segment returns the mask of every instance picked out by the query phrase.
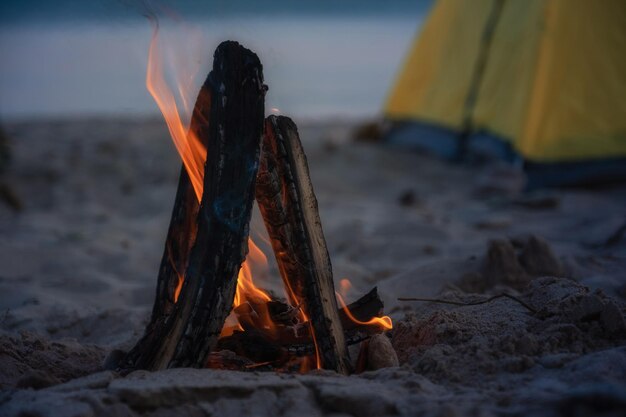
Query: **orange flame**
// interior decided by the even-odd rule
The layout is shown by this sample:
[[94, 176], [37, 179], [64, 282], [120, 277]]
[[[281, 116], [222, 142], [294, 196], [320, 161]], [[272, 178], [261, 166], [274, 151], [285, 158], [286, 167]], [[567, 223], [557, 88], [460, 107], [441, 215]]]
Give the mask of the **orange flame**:
[[181, 291], [184, 280], [183, 276], [179, 274], [178, 275], [178, 280], [177, 285], [174, 292], [174, 300], [176, 303], [178, 299]]
[[[201, 200], [203, 189], [204, 163], [206, 159], [206, 149], [196, 135], [189, 131], [182, 122], [175, 97], [165, 80], [163, 72], [163, 59], [158, 43], [158, 24], [153, 20], [154, 28], [149, 51], [146, 80], [146, 87], [157, 104], [165, 119], [168, 129], [189, 176], [198, 200]], [[178, 81], [178, 90], [186, 112], [189, 108], [191, 83], [193, 75], [184, 80]]]
[[234, 305], [237, 306], [249, 301], [254, 301], [259, 300], [263, 302], [271, 301], [271, 297], [267, 293], [260, 289], [254, 284], [252, 276], [252, 267], [263, 267], [268, 264], [266, 256], [254, 242], [250, 237], [248, 240], [249, 249], [249, 253], [239, 272], [237, 284], [237, 291], [235, 296]]
[[351, 288], [353, 286], [348, 279], [341, 279], [340, 282], [340, 291], [343, 293], [343, 297], [340, 292], [336, 292], [337, 299], [340, 303], [341, 307], [345, 312], [349, 319], [355, 323], [360, 325], [373, 326], [377, 326], [384, 330], [391, 330], [393, 326], [390, 316], [374, 317], [369, 320], [365, 322], [360, 320], [355, 317], [349, 309], [343, 298]]

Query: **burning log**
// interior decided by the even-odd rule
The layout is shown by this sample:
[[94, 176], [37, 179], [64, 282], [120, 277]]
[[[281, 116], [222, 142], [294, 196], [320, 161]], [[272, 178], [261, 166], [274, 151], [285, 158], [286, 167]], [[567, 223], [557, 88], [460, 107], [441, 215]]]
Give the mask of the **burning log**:
[[122, 364], [121, 368], [157, 370], [172, 367], [203, 367], [214, 348], [234, 299], [238, 271], [248, 251], [247, 243], [263, 126], [265, 88], [263, 84], [262, 65], [256, 55], [235, 42], [227, 41], [218, 46], [214, 56], [213, 68], [201, 89], [192, 117], [190, 132], [208, 152], [204, 165], [203, 188], [201, 202], [186, 170], [182, 170], [158, 279], [157, 292], [150, 322], [143, 337], [128, 354]]
[[[295, 323], [283, 321], [283, 316], [276, 317], [272, 316], [276, 329], [264, 331], [262, 327], [244, 326], [244, 331], [236, 331], [218, 341], [218, 350], [225, 350], [233, 352], [241, 357], [247, 358], [259, 363], [271, 363], [273, 368], [283, 368], [287, 361], [296, 357], [315, 355], [315, 343], [310, 331], [310, 323]], [[343, 324], [344, 338], [347, 346], [365, 341], [371, 337], [384, 331], [385, 327], [369, 324], [365, 324], [383, 314], [383, 304], [377, 292], [377, 288], [373, 288], [370, 292], [344, 308], [338, 309], [338, 316]], [[266, 302], [281, 312], [290, 311], [290, 305], [276, 300]], [[354, 322], [345, 311], [350, 311], [351, 316], [360, 322]], [[249, 306], [245, 308], [255, 309], [255, 306]], [[248, 319], [242, 322], [247, 323]]]
[[338, 312], [330, 260], [320, 221], [317, 202], [309, 175], [308, 166], [295, 123], [287, 117], [270, 116], [266, 119], [263, 146], [257, 182], [256, 198], [266, 226], [281, 275], [292, 305], [301, 307], [312, 326], [319, 360], [323, 368], [335, 370], [340, 373], [347, 374], [349, 361], [342, 325]]

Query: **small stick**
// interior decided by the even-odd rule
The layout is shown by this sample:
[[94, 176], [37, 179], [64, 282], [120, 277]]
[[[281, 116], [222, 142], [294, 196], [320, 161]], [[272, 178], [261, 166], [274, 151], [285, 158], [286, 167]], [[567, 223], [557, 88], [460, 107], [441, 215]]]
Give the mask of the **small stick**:
[[429, 302], [447, 304], [461, 306], [471, 306], [485, 304], [497, 299], [505, 297], [515, 301], [527, 309], [534, 314], [538, 311], [517, 297], [506, 293], [501, 293], [503, 294], [496, 295], [484, 300], [479, 301], [470, 303], [447, 300], [424, 298], [414, 298], [412, 297], [408, 298], [402, 297], [396, 299], [399, 301], [410, 301]]

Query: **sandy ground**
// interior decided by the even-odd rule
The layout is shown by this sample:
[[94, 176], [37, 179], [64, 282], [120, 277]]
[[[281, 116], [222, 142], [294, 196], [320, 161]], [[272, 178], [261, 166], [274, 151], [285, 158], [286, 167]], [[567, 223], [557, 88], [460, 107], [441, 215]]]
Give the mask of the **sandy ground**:
[[[395, 322], [392, 340], [401, 365], [345, 378], [323, 371], [302, 375], [181, 369], [152, 373], [139, 371], [123, 377], [101, 368], [106, 355], [113, 349], [128, 349], [141, 334], [152, 304], [157, 273], [180, 165], [161, 120], [92, 119], [54, 122], [15, 123], [4, 126], [13, 148], [13, 163], [2, 180], [10, 184], [24, 205], [20, 213], [0, 204], [0, 414], [4, 416], [204, 415], [367, 416], [400, 415], [460, 416], [519, 415], [553, 416], [620, 415], [626, 410], [626, 326], [624, 318], [626, 295], [626, 187], [522, 193], [523, 175], [499, 166], [452, 166], [424, 155], [378, 145], [350, 141], [350, 124], [329, 122], [303, 124], [301, 129], [337, 281], [344, 277], [353, 281], [352, 300], [377, 285]], [[505, 291], [518, 296], [527, 306], [505, 297], [473, 307], [396, 300], [400, 297], [435, 297], [471, 303]], [[273, 264], [268, 271], [259, 274], [262, 287], [279, 288]], [[253, 230], [262, 234], [262, 225], [255, 215]], [[258, 244], [269, 254], [268, 246], [260, 239]]]

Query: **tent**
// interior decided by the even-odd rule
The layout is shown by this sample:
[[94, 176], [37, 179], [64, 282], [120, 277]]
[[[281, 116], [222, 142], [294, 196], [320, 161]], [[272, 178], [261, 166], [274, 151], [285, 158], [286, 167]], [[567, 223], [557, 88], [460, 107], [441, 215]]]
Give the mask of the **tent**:
[[530, 187], [551, 186], [626, 180], [626, 0], [589, 1], [585, 0], [438, 0], [434, 5], [402, 68], [385, 106], [385, 117], [397, 122], [388, 139], [394, 142], [426, 147], [447, 158], [453, 159], [476, 153], [496, 155], [512, 162], [521, 161], [527, 171]]

